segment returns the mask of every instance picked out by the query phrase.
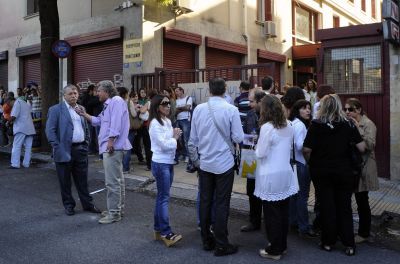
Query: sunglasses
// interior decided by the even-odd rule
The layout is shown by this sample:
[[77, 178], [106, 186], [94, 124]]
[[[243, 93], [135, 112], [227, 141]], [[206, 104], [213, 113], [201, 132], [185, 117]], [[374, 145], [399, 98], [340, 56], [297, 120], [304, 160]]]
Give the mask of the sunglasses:
[[163, 106], [170, 106], [170, 102], [168, 101], [163, 101], [165, 102], [161, 102], [160, 105]]
[[350, 112], [354, 112], [355, 110], [355, 108], [351, 107], [347, 108], [344, 108], [344, 111], [347, 112], [347, 111]]

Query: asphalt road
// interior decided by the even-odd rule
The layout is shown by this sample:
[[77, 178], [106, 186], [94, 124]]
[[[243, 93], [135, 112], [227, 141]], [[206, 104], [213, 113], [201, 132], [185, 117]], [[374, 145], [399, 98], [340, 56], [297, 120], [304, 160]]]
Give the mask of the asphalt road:
[[[8, 158], [0, 153], [0, 264], [35, 263], [45, 264], [50, 263], [167, 263], [259, 263], [272, 262], [258, 257], [257, 250], [266, 244], [265, 235], [261, 232], [249, 234], [240, 233], [238, 228], [246, 222], [245, 216], [233, 215], [230, 219], [229, 229], [231, 242], [239, 245], [239, 252], [235, 255], [216, 258], [209, 252], [202, 251], [199, 233], [196, 228], [196, 216], [195, 209], [192, 205], [175, 200], [170, 204], [170, 217], [173, 230], [183, 234], [183, 240], [175, 248], [167, 248], [160, 242], [152, 241], [152, 234], [154, 197], [150, 195], [131, 191], [127, 191], [126, 204], [126, 212], [123, 221], [109, 225], [101, 225], [97, 223], [98, 215], [82, 212], [79, 202], [74, 216], [66, 216], [63, 211], [57, 178], [52, 164], [34, 164], [30, 169], [8, 170]], [[324, 252], [317, 248], [318, 239], [311, 240], [300, 238], [294, 232], [289, 235], [288, 253], [280, 260], [284, 263], [325, 263], [398, 263], [400, 253], [370, 245], [362, 245], [358, 247], [357, 255], [353, 257], [346, 257], [340, 245], [332, 253]], [[90, 192], [104, 187], [101, 174], [91, 170], [89, 179]], [[101, 210], [105, 208], [105, 191], [93, 195], [95, 202]]]

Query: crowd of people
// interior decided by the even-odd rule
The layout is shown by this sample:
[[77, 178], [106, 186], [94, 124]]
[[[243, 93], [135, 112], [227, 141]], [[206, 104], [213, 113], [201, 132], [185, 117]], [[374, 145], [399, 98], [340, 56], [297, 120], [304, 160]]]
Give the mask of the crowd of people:
[[[249, 223], [241, 227], [240, 232], [260, 231], [263, 218], [266, 235], [266, 241], [258, 253], [261, 257], [278, 260], [287, 252], [287, 236], [290, 227], [297, 229], [300, 236], [314, 238], [320, 236], [320, 249], [331, 252], [338, 239], [343, 243], [345, 255], [351, 256], [355, 254], [356, 244], [369, 240], [371, 225], [371, 212], [368, 200], [368, 192], [379, 189], [374, 151], [376, 135], [376, 127], [366, 115], [361, 102], [355, 98], [348, 99], [343, 107], [339, 97], [329, 85], [318, 85], [310, 79], [304, 89], [294, 86], [286, 87], [283, 93], [277, 91], [273, 78], [269, 76], [262, 79], [261, 87], [251, 89], [248, 81], [240, 82], [240, 95], [233, 100], [226, 92], [226, 81], [219, 77], [209, 81], [209, 97], [207, 102], [194, 106], [193, 98], [185, 94], [185, 90], [178, 86], [164, 88], [160, 91], [151, 91], [147, 97], [145, 88], [136, 92], [123, 87], [116, 88], [111, 81], [103, 81], [89, 87], [80, 99], [78, 87], [68, 84], [63, 90], [63, 101], [49, 109], [45, 131], [52, 148], [59, 181], [63, 206], [67, 215], [74, 215], [76, 203], [71, 192], [71, 177], [75, 183], [83, 210], [100, 214], [99, 224], [109, 224], [120, 221], [124, 217], [125, 197], [124, 174], [132, 171], [131, 157], [136, 154], [138, 159], [156, 179], [157, 192], [154, 211], [154, 238], [169, 247], [182, 240], [182, 234], [173, 232], [169, 222], [169, 209], [170, 190], [174, 176], [174, 165], [183, 161], [187, 163], [186, 172], [193, 173], [197, 171], [199, 181], [198, 200], [198, 224], [201, 231], [202, 248], [206, 251], [213, 251], [216, 257], [237, 253], [238, 247], [229, 241], [228, 222], [231, 196], [235, 171], [239, 163], [237, 151], [246, 149], [253, 151], [256, 162], [255, 176], [246, 178], [246, 188], [250, 206]], [[18, 169], [21, 146], [25, 145], [25, 157], [22, 165], [28, 168], [33, 134], [32, 118], [39, 117], [38, 111], [33, 111], [34, 99], [39, 94], [35, 88], [30, 97], [21, 93], [17, 99], [12, 99], [12, 94], [2, 97], [4, 119], [14, 124], [14, 142], [11, 166]], [[88, 156], [90, 152], [99, 154], [103, 162], [107, 195], [107, 210], [101, 211], [95, 205], [88, 191], [87, 177], [88, 171]], [[351, 201], [354, 192], [357, 203], [360, 222], [358, 234], [354, 236]], [[315, 220], [311, 223], [307, 205], [312, 181], [315, 188]], [[354, 155], [362, 156], [362, 164], [355, 164]]]

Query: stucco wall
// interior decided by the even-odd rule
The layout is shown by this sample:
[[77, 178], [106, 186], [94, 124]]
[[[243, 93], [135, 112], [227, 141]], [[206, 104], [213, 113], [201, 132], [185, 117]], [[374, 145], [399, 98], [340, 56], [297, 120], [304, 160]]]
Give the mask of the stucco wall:
[[[94, 17], [90, 17], [90, 1], [82, 1], [75, 6], [66, 4], [65, 0], [59, 1], [60, 25], [60, 39], [81, 34], [100, 30], [118, 26], [124, 26], [124, 39], [133, 38], [141, 38], [142, 34], [142, 7], [134, 7], [126, 9], [121, 12], [112, 10], [106, 15]], [[38, 17], [33, 17], [23, 22], [19, 17], [17, 19], [16, 28], [8, 26], [15, 29], [13, 35], [5, 38], [6, 32], [0, 30], [0, 51], [8, 50], [9, 54], [8, 63], [8, 86], [11, 91], [15, 91], [17, 87], [21, 86], [20, 79], [22, 72], [19, 68], [19, 58], [15, 57], [16, 48], [33, 45], [40, 43], [40, 26], [38, 21]], [[141, 69], [129, 64], [129, 67], [123, 68], [124, 84], [129, 88], [131, 83], [130, 77], [132, 73], [141, 72]], [[76, 20], [72, 20], [74, 16], [68, 19], [62, 18], [69, 14], [73, 13], [76, 8]], [[67, 83], [67, 62], [64, 65], [64, 83]], [[24, 33], [27, 28], [31, 29], [28, 33]], [[29, 21], [31, 25], [27, 27], [23, 24], [28, 24]], [[71, 0], [71, 2], [80, 2], [76, 0]], [[89, 6], [84, 6], [87, 2], [89, 2]], [[63, 5], [67, 5], [64, 9]], [[65, 23], [60, 22], [65, 21]]]
[[391, 180], [400, 180], [400, 48], [390, 45], [390, 170]]

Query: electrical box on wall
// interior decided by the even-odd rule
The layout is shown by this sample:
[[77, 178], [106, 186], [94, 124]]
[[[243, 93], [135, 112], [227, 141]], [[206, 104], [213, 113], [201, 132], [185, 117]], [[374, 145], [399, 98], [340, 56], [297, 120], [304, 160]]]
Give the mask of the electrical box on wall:
[[276, 26], [275, 22], [271, 21], [264, 21], [263, 26], [263, 35], [268, 38], [273, 38], [277, 37], [276, 30]]

